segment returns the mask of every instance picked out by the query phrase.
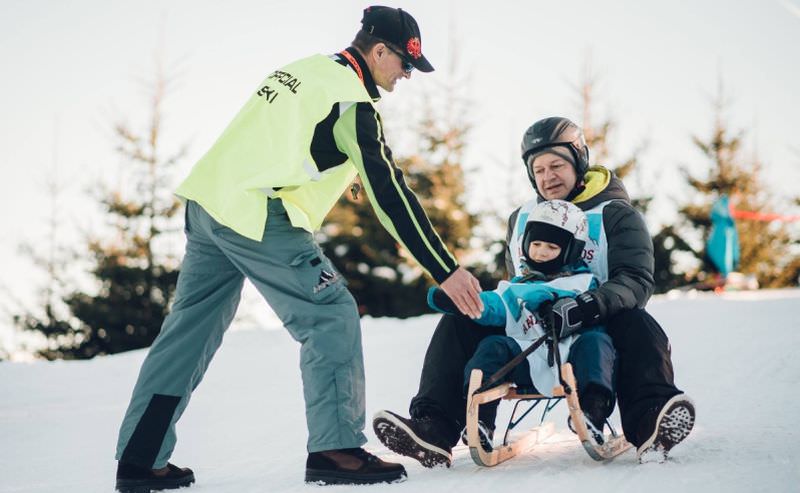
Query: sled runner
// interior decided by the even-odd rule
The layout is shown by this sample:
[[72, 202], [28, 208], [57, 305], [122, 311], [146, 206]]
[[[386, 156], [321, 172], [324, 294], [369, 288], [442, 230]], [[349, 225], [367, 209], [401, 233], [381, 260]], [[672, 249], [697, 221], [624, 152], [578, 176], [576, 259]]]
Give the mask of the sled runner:
[[[598, 461], [610, 460], [629, 449], [631, 445], [612, 428], [603, 445], [599, 446], [592, 442], [583, 417], [578, 398], [576, 382], [570, 362], [560, 366], [561, 384], [554, 388], [552, 397], [536, 394], [518, 394], [512, 383], [504, 383], [487, 389], [493, 382], [489, 382], [481, 388], [483, 374], [481, 370], [476, 369], [471, 372], [469, 384], [467, 408], [467, 444], [474, 462], [483, 466], [494, 466], [509, 459], [541, 442], [553, 433], [554, 423], [544, 421], [547, 414], [562, 400], [566, 400], [569, 410], [571, 425], [590, 457]], [[501, 398], [516, 401], [501, 445], [488, 452], [481, 446], [479, 433], [478, 414], [479, 406]], [[540, 425], [527, 432], [520, 438], [509, 442], [509, 433], [515, 427], [535, 408], [544, 403], [544, 408], [540, 421]], [[524, 402], [529, 402], [530, 406], [515, 420], [519, 405]]]

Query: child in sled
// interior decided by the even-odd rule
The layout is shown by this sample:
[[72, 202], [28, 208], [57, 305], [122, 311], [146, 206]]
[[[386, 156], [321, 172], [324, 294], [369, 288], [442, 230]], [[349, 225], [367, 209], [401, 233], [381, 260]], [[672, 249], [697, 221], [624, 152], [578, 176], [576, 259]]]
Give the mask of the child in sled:
[[[538, 339], [550, 331], [541, 321], [552, 315], [552, 303], [559, 298], [575, 297], [597, 285], [597, 281], [580, 257], [588, 237], [586, 216], [578, 207], [566, 201], [552, 200], [539, 203], [528, 218], [521, 238], [525, 263], [530, 270], [526, 275], [508, 281], [501, 281], [495, 290], [481, 293], [484, 310], [477, 324], [505, 327], [505, 335], [491, 335], [482, 340], [465, 368], [465, 393], [472, 369], [482, 369], [484, 381]], [[600, 325], [572, 333], [558, 334], [558, 348], [572, 365], [578, 386], [578, 397], [590, 437], [598, 445], [602, 445], [604, 424], [614, 407], [613, 377], [615, 353], [610, 337]], [[503, 380], [516, 383], [518, 393], [535, 393], [551, 397], [553, 387], [559, 384], [559, 369], [553, 354], [553, 343], [548, 340], [506, 375]], [[495, 418], [499, 401], [480, 407], [479, 418], [479, 433], [483, 448], [491, 452]], [[431, 288], [428, 295], [429, 306], [443, 313], [459, 313], [453, 303], [440, 288]]]

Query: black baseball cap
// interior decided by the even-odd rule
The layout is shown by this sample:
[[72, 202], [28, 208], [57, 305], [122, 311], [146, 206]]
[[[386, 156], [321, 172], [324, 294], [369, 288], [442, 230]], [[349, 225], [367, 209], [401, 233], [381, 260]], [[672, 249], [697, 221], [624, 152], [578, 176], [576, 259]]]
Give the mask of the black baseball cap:
[[414, 18], [404, 10], [383, 6], [371, 6], [364, 9], [362, 21], [362, 30], [373, 36], [390, 43], [401, 50], [411, 64], [417, 69], [423, 72], [430, 72], [435, 69], [421, 52], [421, 37], [418, 25]]

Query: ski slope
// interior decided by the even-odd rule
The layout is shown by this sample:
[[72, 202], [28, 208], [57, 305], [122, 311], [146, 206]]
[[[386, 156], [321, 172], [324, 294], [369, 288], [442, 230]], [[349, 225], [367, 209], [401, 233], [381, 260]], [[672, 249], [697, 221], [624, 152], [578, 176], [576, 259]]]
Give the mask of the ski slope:
[[[393, 485], [317, 487], [303, 484], [306, 433], [296, 344], [284, 330], [247, 330], [230, 332], [178, 426], [179, 440], [172, 462], [193, 468], [198, 482], [188, 491], [225, 493], [322, 491], [467, 492], [705, 492], [800, 491], [800, 433], [797, 422], [800, 417], [800, 327], [800, 290], [729, 293], [721, 296], [692, 294], [652, 299], [648, 307], [671, 337], [677, 384], [695, 400], [698, 411], [696, 428], [665, 464], [638, 464], [632, 451], [607, 464], [593, 462], [565, 426], [566, 412], [562, 403], [553, 414], [557, 433], [543, 445], [492, 470], [475, 466], [463, 445], [456, 449], [453, 468], [429, 470], [382, 447], [368, 428], [369, 449], [388, 460], [398, 460], [407, 466], [409, 480]], [[145, 351], [138, 351], [81, 362], [2, 363], [0, 371], [0, 492], [113, 492], [115, 465], [113, 456], [117, 431]], [[409, 320], [371, 319], [363, 320], [368, 423], [376, 410], [384, 408], [406, 413], [409, 398], [415, 393], [425, 349], [438, 317], [425, 316]], [[509, 404], [503, 403], [500, 414], [508, 413]]]

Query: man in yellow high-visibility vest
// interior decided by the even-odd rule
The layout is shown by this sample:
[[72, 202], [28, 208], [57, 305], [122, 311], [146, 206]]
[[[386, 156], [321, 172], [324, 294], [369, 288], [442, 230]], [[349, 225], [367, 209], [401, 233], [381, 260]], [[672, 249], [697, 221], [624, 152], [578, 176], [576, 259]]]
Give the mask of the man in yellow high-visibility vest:
[[399, 79], [410, 77], [413, 68], [427, 73], [434, 69], [423, 54], [417, 22], [403, 9], [370, 7], [363, 12], [362, 27], [349, 48], [331, 56], [316, 55], [294, 62], [268, 75], [252, 92], [248, 101], [175, 193], [186, 200], [186, 249], [172, 309], [145, 359], [119, 434], [117, 450], [117, 490], [124, 491], [177, 488], [194, 482], [194, 472], [168, 463], [176, 442], [175, 425], [208, 365], [236, 311], [244, 278], [249, 279], [272, 307], [294, 339], [301, 343], [301, 365], [308, 431], [306, 481], [326, 484], [395, 482], [407, 477], [402, 465], [385, 462], [363, 450], [365, 416], [364, 375], [359, 318], [354, 300], [343, 280], [311, 236], [357, 174], [381, 223], [440, 285], [463, 313], [476, 318], [482, 309], [477, 280], [457, 263], [432, 227], [416, 196], [409, 190], [384, 140], [381, 118], [374, 105], [380, 96], [378, 86], [390, 93]]

